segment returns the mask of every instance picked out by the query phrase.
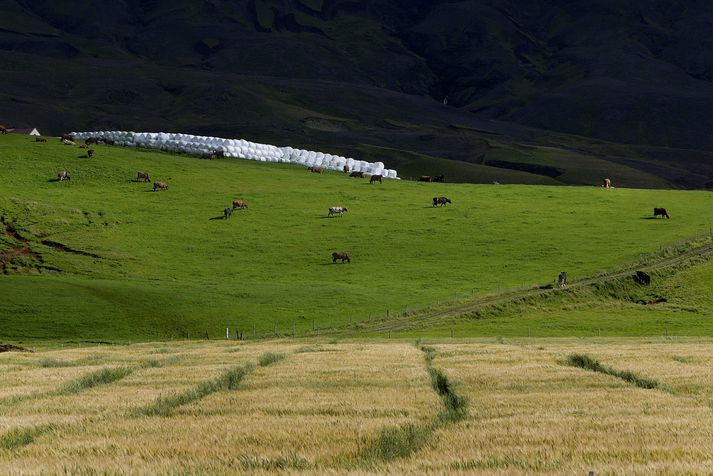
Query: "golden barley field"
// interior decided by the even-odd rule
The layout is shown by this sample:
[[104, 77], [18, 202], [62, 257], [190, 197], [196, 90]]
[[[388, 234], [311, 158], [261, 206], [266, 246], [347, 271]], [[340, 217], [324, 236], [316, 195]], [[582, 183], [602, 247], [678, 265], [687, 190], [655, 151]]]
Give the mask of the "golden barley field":
[[713, 474], [713, 339], [558, 339], [344, 342], [170, 342], [116, 346], [101, 346], [0, 354], [0, 474], [8, 474], [456, 474], [670, 474]]

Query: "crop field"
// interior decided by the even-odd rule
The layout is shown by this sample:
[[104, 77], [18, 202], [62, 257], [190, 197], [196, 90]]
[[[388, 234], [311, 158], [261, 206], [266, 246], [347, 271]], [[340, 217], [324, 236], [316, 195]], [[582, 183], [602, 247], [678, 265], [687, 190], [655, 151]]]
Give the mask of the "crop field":
[[238, 343], [223, 342], [161, 343], [87, 347], [0, 354], [0, 466], [5, 474], [225, 474], [285, 471], [308, 474], [346, 473], [565, 474], [683, 474], [712, 472], [713, 383], [710, 379], [713, 352], [710, 339], [660, 339], [600, 339], [438, 340], [430, 342], [339, 342], [333, 341]]
[[[301, 167], [234, 160], [205, 161], [192, 157], [98, 145], [95, 157], [89, 160], [82, 149], [62, 145], [55, 139], [35, 144], [29, 137], [0, 136], [0, 165], [6, 178], [0, 190], [0, 214], [4, 219], [0, 248], [6, 260], [0, 280], [0, 326], [3, 338], [28, 343], [42, 340], [127, 342], [221, 336], [227, 327], [245, 332], [305, 332], [411, 310], [435, 303], [498, 292], [505, 289], [551, 283], [562, 269], [575, 279], [602, 272], [685, 239], [710, 233], [713, 196], [706, 192], [587, 187], [440, 184], [397, 181], [373, 184], [338, 173], [312, 174]], [[170, 189], [153, 193], [150, 184], [134, 181], [137, 172], [146, 170], [154, 180], [168, 181]], [[238, 197], [248, 201], [249, 210], [237, 210], [229, 220], [221, 220], [222, 210]], [[352, 264], [332, 264], [332, 251], [348, 251]], [[341, 218], [327, 218], [328, 206], [346, 206], [349, 211]], [[431, 204], [433, 196], [449, 196], [453, 205], [434, 209]], [[653, 206], [666, 206], [672, 219], [652, 219]], [[70, 172], [71, 180], [60, 182], [54, 180], [62, 168]]]

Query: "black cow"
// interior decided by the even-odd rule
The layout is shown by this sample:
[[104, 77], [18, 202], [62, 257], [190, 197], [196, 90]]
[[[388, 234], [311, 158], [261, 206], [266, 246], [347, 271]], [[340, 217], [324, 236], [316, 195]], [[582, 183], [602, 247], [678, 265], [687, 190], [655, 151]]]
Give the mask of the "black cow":
[[346, 260], [349, 264], [351, 261], [347, 253], [345, 252], [334, 252], [332, 253], [333, 263], [337, 263], [335, 262], [340, 259], [343, 264]]
[[445, 197], [434, 197], [433, 200], [433, 207], [440, 206], [444, 206], [448, 203], [452, 203], [451, 200]]
[[654, 216], [655, 218], [660, 215], [661, 216], [667, 218], [667, 219], [670, 218], [665, 208], [654, 208]]

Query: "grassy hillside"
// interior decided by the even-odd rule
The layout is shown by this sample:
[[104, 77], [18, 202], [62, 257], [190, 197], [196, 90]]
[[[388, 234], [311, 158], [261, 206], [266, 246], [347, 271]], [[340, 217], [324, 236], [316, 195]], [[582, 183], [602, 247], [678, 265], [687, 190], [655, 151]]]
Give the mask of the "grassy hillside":
[[[447, 474], [500, 473], [512, 475], [553, 474], [684, 474], [705, 472], [711, 461], [710, 443], [713, 352], [710, 339], [673, 341], [641, 339], [541, 339], [497, 342], [492, 339], [475, 341], [434, 341], [415, 347], [412, 342], [354, 343], [161, 343], [0, 354], [0, 464], [8, 474], [312, 474]], [[572, 365], [577, 360], [592, 363], [591, 369]]]
[[[300, 167], [231, 160], [209, 161], [157, 152], [97, 146], [95, 159], [86, 159], [81, 149], [61, 145], [55, 140], [38, 144], [25, 137], [4, 136], [0, 138], [0, 166], [8, 178], [0, 191], [0, 213], [7, 224], [0, 251], [7, 254], [23, 250], [0, 277], [0, 330], [4, 339], [134, 340], [223, 334], [226, 326], [244, 331], [319, 327], [430, 304], [435, 301], [529, 284], [551, 282], [562, 269], [576, 278], [610, 268], [671, 243], [710, 229], [713, 196], [703, 192], [663, 191], [579, 187], [436, 184], [392, 180], [378, 186], [337, 173], [312, 174]], [[170, 184], [168, 192], [152, 192], [150, 185], [131, 181], [141, 169]], [[216, 219], [235, 197], [247, 200], [251, 209], [236, 212], [230, 220]], [[349, 251], [352, 264], [331, 264], [332, 251]], [[433, 209], [430, 198], [441, 194], [451, 198], [453, 206]], [[328, 206], [348, 206], [349, 212], [342, 218], [326, 218]], [[667, 206], [672, 220], [651, 219], [653, 206]], [[69, 171], [73, 179], [61, 183], [52, 180], [61, 168]]]

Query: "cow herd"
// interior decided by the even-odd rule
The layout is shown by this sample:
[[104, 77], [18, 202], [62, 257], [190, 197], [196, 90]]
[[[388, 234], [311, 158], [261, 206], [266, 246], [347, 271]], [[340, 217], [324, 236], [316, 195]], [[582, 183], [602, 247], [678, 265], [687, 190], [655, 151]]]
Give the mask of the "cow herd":
[[[232, 207], [226, 207], [223, 211], [223, 220], [231, 217], [234, 210], [243, 210], [249, 207], [244, 199], [237, 199], [232, 201]], [[108, 145], [113, 145], [114, 140], [104, 139], [98, 139], [90, 137], [79, 147], [86, 149], [88, 158], [94, 157], [94, 150], [90, 149], [90, 144], [96, 144], [103, 142]], [[432, 207], [441, 207], [453, 203], [449, 198], [441, 196], [432, 198]], [[342, 217], [348, 209], [342, 206], [329, 207], [327, 217], [337, 216]], [[351, 259], [345, 251], [332, 253], [333, 264], [338, 261], [350, 263]], [[437, 176], [420, 176], [418, 182], [444, 182], [446, 178], [442, 175]], [[136, 175], [136, 182], [152, 183], [149, 173], [145, 171], [139, 171]], [[342, 171], [351, 177], [364, 178], [364, 172], [358, 171], [350, 171], [349, 166], [345, 165]], [[654, 217], [670, 218], [666, 208], [656, 207], [653, 210]], [[153, 185], [153, 191], [168, 191], [168, 184], [163, 181], [155, 181]], [[56, 181], [61, 182], [72, 179], [67, 170], [61, 170], [57, 175]], [[68, 133], [59, 138], [64, 145], [75, 145], [74, 137]], [[567, 280], [567, 272], [561, 272], [557, 280], [559, 288], [565, 287]], [[370, 175], [369, 184], [377, 182], [383, 185], [383, 175]], [[214, 159], [223, 156], [216, 152], [209, 154], [203, 154], [200, 158], [209, 159]], [[604, 178], [602, 185], [605, 189], [613, 188], [611, 178]], [[324, 169], [321, 167], [311, 166], [308, 170], [313, 173], [323, 174]], [[45, 138], [36, 138], [35, 142], [46, 142]], [[0, 126], [0, 134], [7, 132]]]

